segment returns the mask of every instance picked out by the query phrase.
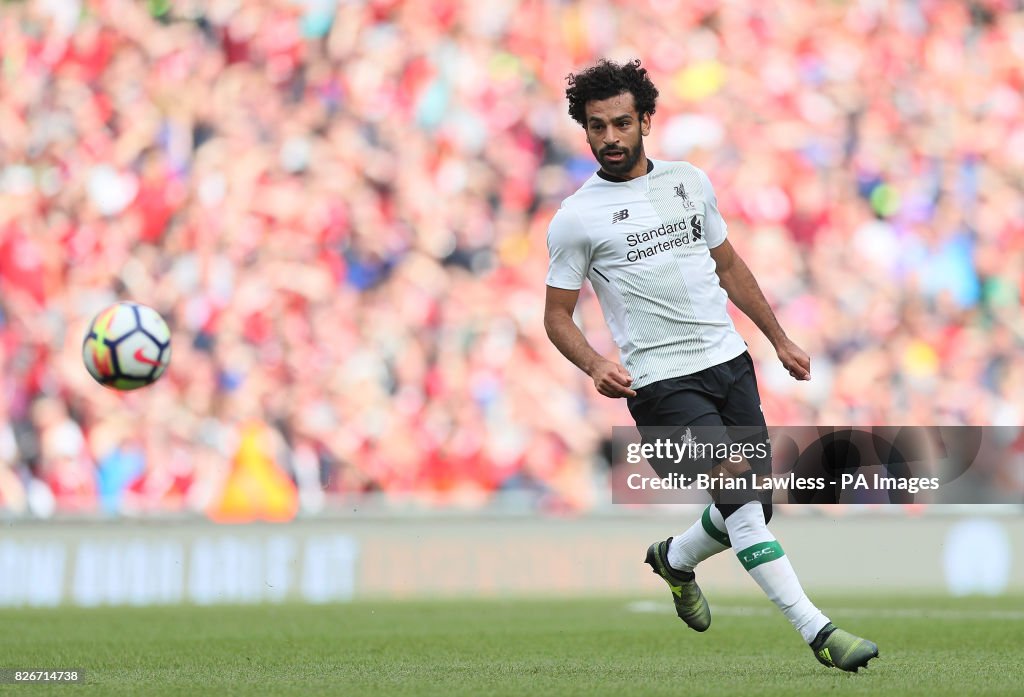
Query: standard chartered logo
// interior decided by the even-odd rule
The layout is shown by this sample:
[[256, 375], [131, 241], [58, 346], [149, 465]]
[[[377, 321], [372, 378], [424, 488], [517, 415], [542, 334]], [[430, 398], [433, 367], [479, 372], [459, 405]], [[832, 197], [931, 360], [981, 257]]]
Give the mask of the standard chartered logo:
[[[626, 243], [629, 248], [626, 256], [628, 262], [635, 262], [659, 253], [682, 247], [702, 238], [702, 216], [698, 215], [690, 216], [689, 227], [685, 219], [663, 224], [657, 228], [638, 233], [631, 233], [626, 236]], [[694, 234], [691, 239], [691, 228]]]

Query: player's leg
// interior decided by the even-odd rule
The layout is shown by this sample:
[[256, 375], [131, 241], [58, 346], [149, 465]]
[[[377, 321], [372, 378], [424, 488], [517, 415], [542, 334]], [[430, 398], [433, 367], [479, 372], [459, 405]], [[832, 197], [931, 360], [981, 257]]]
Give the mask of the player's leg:
[[[692, 375], [661, 381], [640, 389], [637, 397], [628, 400], [630, 410], [645, 440], [676, 435], [688, 427], [703, 428], [720, 428], [724, 425], [718, 412], [724, 393], [728, 372], [716, 366]], [[705, 508], [700, 518], [686, 530], [668, 539], [667, 557], [672, 568], [690, 573], [701, 561], [730, 548], [724, 519], [714, 504]], [[706, 462], [659, 462], [653, 459], [650, 463], [662, 478], [672, 473], [693, 475], [707, 470], [711, 465]]]
[[[871, 642], [835, 628], [824, 614], [807, 597], [791, 564], [778, 541], [766, 526], [771, 514], [770, 491], [769, 496], [744, 502], [724, 503], [719, 506], [724, 518], [732, 548], [743, 566], [811, 647], [820, 662], [854, 672], [878, 654], [877, 646]], [[743, 437], [764, 442], [768, 435], [762, 412], [751, 360], [745, 353], [741, 361], [729, 362], [737, 374], [721, 415], [727, 423], [748, 431]], [[770, 456], [766, 462], [754, 458], [749, 462], [753, 471], [761, 475], [771, 471]]]
[[[665, 554], [668, 564], [677, 571], [692, 572], [703, 561], [731, 547], [724, 518], [714, 502], [703, 509], [701, 515], [688, 529], [665, 540]], [[712, 431], [724, 433], [724, 427], [718, 412], [709, 412], [698, 417], [683, 426], [699, 433]], [[684, 464], [674, 462], [671, 467], [675, 472], [692, 477], [700, 473], [708, 473], [716, 463], [710, 459], [697, 458]], [[694, 401], [692, 395], [685, 395], [687, 401]]]
[[[812, 642], [820, 630], [828, 624], [828, 618], [807, 598], [791, 565], [774, 535], [766, 528], [771, 516], [771, 492], [742, 492], [719, 505], [729, 534], [732, 548], [743, 566], [808, 643]], [[760, 401], [749, 353], [727, 363], [733, 374], [731, 386], [722, 410], [722, 420], [732, 428], [735, 441], [754, 444], [768, 440], [767, 427], [760, 406]], [[759, 475], [771, 473], [771, 462], [769, 457], [746, 459], [752, 471]]]
[[[702, 561], [729, 548], [724, 519], [711, 505], [694, 524], [681, 533], [650, 545], [645, 560], [670, 587], [678, 616], [696, 631], [704, 631], [711, 625], [710, 609], [695, 579], [694, 568]], [[659, 382], [641, 389], [638, 397], [630, 400], [629, 407], [644, 439], [648, 441], [677, 434], [687, 426], [711, 424], [722, 425], [713, 398], [706, 389], [706, 376], [696, 375]], [[694, 475], [695, 471], [680, 472], [680, 463], [654, 461], [649, 462], [661, 477], [672, 473]]]
[[821, 631], [830, 621], [807, 597], [792, 566], [777, 539], [767, 528], [761, 503], [756, 500], [743, 505], [726, 504], [722, 506], [734, 553], [744, 568], [758, 584], [771, 601], [775, 604], [809, 645]]
[[683, 571], [693, 571], [699, 563], [731, 547], [724, 518], [713, 502], [705, 508], [700, 518], [685, 531], [671, 538], [666, 553], [669, 564], [675, 569]]
[[767, 529], [760, 501], [751, 501], [741, 506], [722, 504], [723, 510], [733, 549], [745, 569], [797, 630], [812, 649], [817, 660], [824, 665], [855, 672], [879, 654], [877, 644], [835, 627], [829, 620], [807, 597], [789, 560], [775, 536]]

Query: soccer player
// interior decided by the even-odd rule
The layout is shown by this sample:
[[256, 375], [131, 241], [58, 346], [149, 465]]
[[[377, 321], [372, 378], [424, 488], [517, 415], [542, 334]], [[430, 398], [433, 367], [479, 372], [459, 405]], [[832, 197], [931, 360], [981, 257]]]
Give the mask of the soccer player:
[[[711, 183], [703, 171], [689, 163], [655, 160], [646, 156], [643, 139], [650, 133], [658, 92], [639, 60], [620, 65], [606, 60], [568, 78], [569, 114], [581, 125], [600, 168], [556, 211], [548, 230], [549, 269], [546, 281], [545, 325], [548, 336], [561, 353], [592, 378], [598, 393], [611, 398], [624, 398], [641, 434], [660, 427], [706, 429], [750, 427], [767, 436], [750, 354], [727, 313], [728, 298], [757, 325], [773, 345], [781, 362], [795, 380], [810, 380], [810, 358], [786, 336], [749, 269], [730, 244]], [[772, 514], [770, 498], [751, 491], [745, 501], [712, 492], [713, 504], [683, 533], [651, 545], [645, 561], [670, 586], [678, 616], [699, 633], [711, 626], [710, 608], [695, 580], [694, 567], [711, 556], [731, 547], [744, 567], [802, 636], [821, 664], [855, 672], [879, 654], [876, 644], [837, 628], [807, 597], [779, 543], [766, 526]], [[609, 361], [592, 348], [572, 318], [584, 278], [590, 279], [623, 362]], [[771, 464], [744, 461], [726, 468], [731, 477], [752, 477]]]

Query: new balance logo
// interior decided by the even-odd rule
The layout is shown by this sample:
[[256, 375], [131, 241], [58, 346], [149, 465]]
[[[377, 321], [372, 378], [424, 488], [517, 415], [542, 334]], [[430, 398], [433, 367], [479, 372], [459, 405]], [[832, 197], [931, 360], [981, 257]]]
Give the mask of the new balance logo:
[[616, 223], [629, 217], [629, 213], [628, 209], [624, 209], [619, 211], [614, 212], [612, 218], [612, 224]]

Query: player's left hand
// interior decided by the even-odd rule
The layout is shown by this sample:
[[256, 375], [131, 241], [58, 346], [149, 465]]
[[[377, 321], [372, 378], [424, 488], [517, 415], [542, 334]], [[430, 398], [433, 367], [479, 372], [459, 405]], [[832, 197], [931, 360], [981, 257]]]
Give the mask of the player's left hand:
[[778, 358], [794, 379], [803, 381], [810, 380], [811, 376], [810, 369], [810, 357], [806, 352], [789, 339], [785, 337], [776, 348]]

